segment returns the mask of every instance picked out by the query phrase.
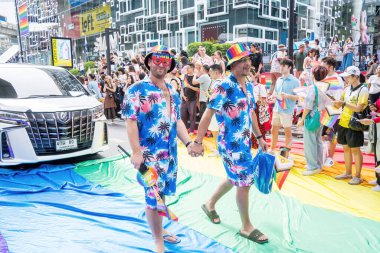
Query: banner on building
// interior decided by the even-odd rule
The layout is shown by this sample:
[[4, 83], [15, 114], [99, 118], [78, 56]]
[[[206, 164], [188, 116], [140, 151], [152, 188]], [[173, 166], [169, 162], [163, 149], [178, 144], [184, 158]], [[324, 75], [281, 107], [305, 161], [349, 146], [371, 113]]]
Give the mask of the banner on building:
[[111, 10], [110, 5], [105, 5], [105, 6], [94, 9], [88, 12], [84, 13], [80, 15], [80, 34], [82, 37], [103, 32], [105, 31], [105, 28], [109, 28], [111, 24], [110, 22], [111, 14]]
[[81, 5], [87, 2], [92, 1], [90, 0], [69, 0], [70, 7], [76, 7]]
[[27, 4], [28, 3], [21, 4], [23, 5], [18, 6], [19, 24], [20, 30], [20, 34], [21, 36], [25, 36], [29, 34], [28, 14]]
[[227, 32], [227, 24], [226, 22], [222, 22], [220, 23], [216, 24], [211, 24], [203, 25], [201, 29], [201, 41], [217, 41], [221, 43], [225, 42], [229, 40]]
[[51, 37], [52, 60], [52, 65], [55, 66], [60, 67], [71, 68], [73, 67], [72, 46], [72, 42], [70, 38]]

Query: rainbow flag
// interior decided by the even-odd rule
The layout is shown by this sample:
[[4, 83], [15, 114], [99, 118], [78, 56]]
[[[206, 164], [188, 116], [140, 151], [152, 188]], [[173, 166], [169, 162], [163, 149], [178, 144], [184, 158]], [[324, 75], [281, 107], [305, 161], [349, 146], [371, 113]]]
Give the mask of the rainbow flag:
[[326, 83], [329, 84], [328, 90], [343, 90], [344, 88], [340, 83], [338, 79], [338, 77], [335, 76], [329, 77], [321, 81]]
[[20, 30], [20, 35], [23, 36], [28, 35], [29, 33], [28, 18], [28, 14], [27, 3], [24, 3], [24, 4], [18, 7], [19, 22]]
[[186, 79], [186, 75], [182, 83], [182, 88], [186, 88], [184, 87], [189, 86], [191, 85], [187, 78]]
[[321, 118], [321, 124], [330, 128], [333, 128], [334, 124], [336, 123], [339, 118], [339, 115], [335, 115], [329, 116], [328, 112], [325, 109], [322, 113]]
[[287, 109], [286, 100], [287, 99], [282, 98], [280, 101], [279, 99], [280, 107], [285, 110]]
[[289, 174], [290, 170], [286, 170], [282, 172], [277, 172], [276, 175], [276, 183], [279, 189], [280, 191], [283, 185], [286, 180], [286, 179]]

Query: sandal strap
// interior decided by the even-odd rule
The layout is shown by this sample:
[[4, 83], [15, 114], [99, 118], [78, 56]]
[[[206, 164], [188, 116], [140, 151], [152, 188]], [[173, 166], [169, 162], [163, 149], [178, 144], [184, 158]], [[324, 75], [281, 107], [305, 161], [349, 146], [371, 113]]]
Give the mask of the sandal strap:
[[250, 238], [258, 240], [262, 235], [264, 235], [259, 229], [255, 229], [250, 233], [249, 238]]

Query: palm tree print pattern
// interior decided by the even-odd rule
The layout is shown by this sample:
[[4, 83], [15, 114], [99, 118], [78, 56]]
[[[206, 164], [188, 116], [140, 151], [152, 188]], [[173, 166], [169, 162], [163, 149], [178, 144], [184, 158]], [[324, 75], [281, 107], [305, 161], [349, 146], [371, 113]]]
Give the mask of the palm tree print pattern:
[[218, 148], [229, 179], [232, 184], [238, 186], [249, 186], [253, 184], [253, 168], [252, 164], [253, 158], [250, 150], [251, 146], [252, 120], [251, 116], [255, 108], [255, 103], [253, 94], [253, 84], [246, 82], [246, 95], [242, 90], [236, 78], [232, 74], [222, 82], [218, 84], [214, 88], [209, 102], [207, 107], [216, 110], [216, 117], [220, 130], [218, 137]]
[[[142, 148], [143, 156], [145, 164], [154, 168], [157, 172], [159, 177], [157, 183], [158, 190], [160, 195], [173, 195], [176, 190], [177, 160], [177, 122], [180, 118], [180, 97], [170, 84], [167, 84], [171, 97], [170, 101], [171, 105], [171, 115], [167, 116], [166, 101], [161, 90], [149, 80], [133, 84], [127, 89], [124, 102], [125, 106], [122, 113], [123, 117], [129, 119], [136, 120], [138, 126], [140, 145]], [[147, 207], [153, 210], [157, 208], [157, 202], [151, 188], [145, 188], [145, 198]]]

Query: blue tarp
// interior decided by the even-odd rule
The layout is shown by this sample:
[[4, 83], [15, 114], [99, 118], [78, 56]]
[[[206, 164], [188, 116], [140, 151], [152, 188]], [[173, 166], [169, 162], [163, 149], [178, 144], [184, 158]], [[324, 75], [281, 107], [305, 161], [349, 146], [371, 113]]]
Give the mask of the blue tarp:
[[[67, 252], [73, 253], [100, 252], [110, 253], [115, 252], [153, 252], [154, 246], [150, 231], [145, 219], [144, 204], [132, 200], [120, 193], [111, 192], [95, 185], [73, 171], [74, 165], [53, 166], [44, 165], [36, 169], [23, 171], [15, 170], [0, 169], [0, 230], [8, 245], [10, 252], [20, 253]], [[232, 252], [231, 250], [187, 227], [175, 222], [165, 221], [164, 227], [179, 236], [183, 242], [177, 245], [166, 244], [168, 252]]]

